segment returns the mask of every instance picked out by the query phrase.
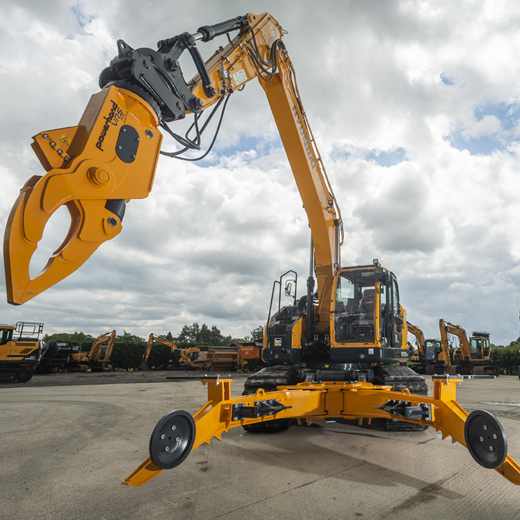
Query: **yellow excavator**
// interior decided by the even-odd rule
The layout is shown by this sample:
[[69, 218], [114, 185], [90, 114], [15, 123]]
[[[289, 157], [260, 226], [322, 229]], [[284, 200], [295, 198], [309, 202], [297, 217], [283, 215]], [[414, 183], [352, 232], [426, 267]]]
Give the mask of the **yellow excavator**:
[[431, 375], [436, 374], [444, 374], [450, 372], [451, 365], [450, 352], [448, 346], [444, 346], [440, 340], [434, 339], [426, 339], [421, 329], [407, 321], [407, 330], [416, 337], [417, 354], [410, 357], [411, 364], [410, 366], [418, 373]]
[[40, 361], [41, 357], [42, 349], [40, 341], [40, 336], [43, 330], [43, 323], [29, 322], [19, 322], [14, 326], [4, 325], [0, 325], [0, 384], [7, 383], [23, 383], [27, 382], [32, 378], [34, 370]]
[[453, 363], [449, 373], [466, 375], [470, 374], [499, 376], [499, 368], [492, 362], [489, 338], [489, 333], [474, 333], [469, 341], [466, 332], [462, 327], [440, 319], [439, 324], [443, 349], [449, 350], [448, 334], [451, 334], [458, 338], [459, 346], [453, 353]]
[[[171, 349], [172, 357], [177, 349], [177, 345], [174, 343], [162, 338], [156, 336], [152, 333], [150, 333], [141, 363], [138, 368], [138, 370], [146, 371], [151, 369], [149, 368], [148, 361], [150, 354], [154, 341], [162, 344], [167, 346]], [[170, 366], [173, 362], [173, 359], [170, 360]]]
[[[160, 153], [173, 158], [193, 160], [192, 154], [201, 149], [201, 138], [219, 109], [221, 120], [229, 99], [251, 80], [258, 80], [265, 92], [307, 214], [312, 235], [306, 293], [297, 300], [297, 274], [290, 271], [275, 281], [264, 336], [262, 357], [267, 366], [247, 379], [243, 397], [230, 398], [230, 381], [219, 376], [204, 379], [208, 384], [208, 403], [193, 417], [185, 411], [172, 412], [159, 421], [151, 436], [149, 457], [124, 483], [138, 486], [183, 461], [192, 449], [236, 425], [251, 431], [273, 431], [286, 428], [295, 420], [306, 422], [333, 416], [366, 421], [379, 418], [396, 427], [404, 424], [417, 430], [432, 426], [466, 446], [479, 464], [495, 469], [514, 483], [520, 483], [520, 468], [507, 454], [506, 438], [496, 418], [478, 410], [469, 415], [455, 402], [455, 381], [446, 376], [435, 381], [434, 396], [428, 397], [426, 381], [404, 364], [410, 355], [406, 345], [406, 315], [401, 303], [396, 276], [376, 260], [369, 264], [342, 268], [340, 250], [343, 240], [343, 222], [299, 95], [294, 68], [283, 40], [285, 31], [269, 13], [247, 15], [159, 41], [156, 49], [131, 47], [119, 39], [118, 54], [100, 76], [100, 92], [93, 95], [78, 125], [42, 132], [34, 137], [33, 147], [48, 174], [30, 178], [22, 189], [8, 219], [4, 240], [4, 260], [8, 302], [19, 306], [74, 272], [106, 241], [120, 234], [127, 201], [149, 196]], [[72, 220], [69, 234], [40, 274], [31, 279], [28, 266], [48, 221], [59, 207], [67, 206]], [[208, 42], [223, 34], [229, 38], [205, 63], [200, 56], [196, 42]], [[191, 55], [199, 74], [186, 83], [178, 60], [185, 50]], [[160, 152], [163, 130], [181, 146], [173, 152]], [[188, 117], [194, 121], [182, 136], [170, 124]], [[497, 435], [480, 443], [480, 432], [484, 427]], [[290, 305], [281, 305], [282, 285], [293, 300]], [[207, 151], [198, 156], [203, 159], [215, 141], [216, 133]]]
[[86, 352], [80, 350], [73, 352], [70, 356], [70, 360], [66, 367], [69, 372], [87, 372], [89, 369], [93, 372], [101, 372], [112, 371], [113, 367], [110, 362], [110, 358], [115, 340], [116, 333], [115, 329], [112, 333], [108, 332], [96, 338], [93, 343], [90, 351]]

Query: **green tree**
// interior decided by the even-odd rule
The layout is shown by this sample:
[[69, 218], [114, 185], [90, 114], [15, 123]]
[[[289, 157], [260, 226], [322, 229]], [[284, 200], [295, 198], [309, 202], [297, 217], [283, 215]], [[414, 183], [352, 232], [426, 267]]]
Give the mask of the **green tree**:
[[181, 332], [178, 336], [175, 341], [180, 344], [203, 345], [209, 345], [218, 346], [227, 345], [231, 338], [231, 337], [223, 336], [219, 328], [215, 326], [209, 327], [205, 324], [200, 325], [196, 322], [190, 325], [187, 324], [182, 327]]
[[187, 324], [182, 327], [181, 332], [178, 336], [177, 339], [178, 342], [195, 344], [198, 342], [198, 338], [200, 338], [200, 325], [196, 322], [191, 325], [187, 325]]
[[137, 342], [141, 342], [145, 341], [144, 339], [138, 336], [134, 335], [130, 333], [125, 330], [123, 330], [123, 334], [122, 335], [118, 335], [116, 336], [116, 340], [118, 340], [126, 342], [130, 342], [134, 341]]
[[69, 342], [75, 344], [81, 344], [85, 343], [89, 341], [91, 342], [95, 339], [91, 335], [80, 332], [75, 332], [73, 333], [56, 333], [51, 335], [47, 334], [43, 337], [43, 341], [46, 342], [50, 341]]

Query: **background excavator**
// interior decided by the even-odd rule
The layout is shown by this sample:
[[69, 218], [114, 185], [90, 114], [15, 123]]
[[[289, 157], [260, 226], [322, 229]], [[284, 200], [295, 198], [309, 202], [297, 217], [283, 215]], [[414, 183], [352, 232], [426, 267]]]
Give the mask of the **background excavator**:
[[43, 323], [27, 322], [18, 322], [16, 326], [0, 325], [0, 383], [25, 383], [31, 379], [35, 368], [39, 362], [41, 357], [41, 349], [40, 336], [43, 330]]
[[434, 339], [425, 339], [423, 332], [420, 328], [407, 321], [407, 330], [416, 337], [417, 353], [410, 358], [412, 364], [410, 365], [416, 373], [432, 375], [435, 374], [444, 374], [450, 372], [451, 364], [450, 352], [447, 343], [444, 345], [440, 340]]
[[110, 363], [110, 357], [112, 352], [116, 334], [115, 330], [110, 333], [108, 332], [96, 338], [93, 343], [90, 351], [86, 352], [80, 350], [73, 352], [70, 356], [70, 361], [66, 367], [68, 371], [75, 372], [87, 372], [89, 369], [94, 372], [109, 371], [113, 370], [113, 367]]
[[169, 347], [171, 349], [172, 359], [170, 360], [170, 364], [174, 363], [175, 355], [176, 350], [177, 352], [177, 345], [174, 343], [162, 338], [156, 336], [152, 333], [150, 333], [145, 350], [141, 363], [138, 368], [138, 370], [146, 371], [151, 369], [148, 364], [148, 360], [151, 352], [154, 341], [162, 344]]
[[469, 341], [465, 331], [461, 326], [452, 324], [440, 318], [439, 325], [443, 349], [449, 350], [448, 334], [451, 334], [458, 338], [459, 346], [453, 353], [453, 364], [449, 373], [467, 375], [471, 374], [480, 375], [488, 375], [499, 376], [499, 370], [497, 366], [493, 364], [488, 333], [474, 333]]
[[[273, 295], [264, 336], [263, 359], [269, 365], [247, 379], [243, 397], [231, 398], [230, 381], [216, 376], [204, 379], [208, 382], [208, 403], [193, 417], [185, 411], [173, 411], [158, 422], [150, 441], [150, 456], [124, 483], [137, 486], [182, 462], [195, 447], [238, 425], [253, 431], [271, 426], [287, 427], [293, 419], [306, 422], [333, 416], [370, 422], [374, 417], [392, 421], [401, 417], [406, 424], [421, 429], [431, 426], [467, 446], [478, 464], [495, 469], [511, 481], [520, 484], [520, 467], [509, 456], [502, 428], [492, 415], [476, 410], [469, 415], [455, 402], [455, 382], [447, 375], [436, 378], [433, 398], [427, 396], [425, 380], [407, 367], [406, 320], [395, 275], [376, 261], [368, 265], [341, 267], [340, 247], [343, 241], [343, 225], [339, 209], [329, 183], [298, 92], [293, 66], [284, 44], [282, 27], [269, 13], [257, 15], [250, 14], [160, 41], [157, 49], [143, 48], [134, 49], [120, 39], [117, 55], [100, 75], [101, 92], [92, 97], [78, 126], [43, 132], [34, 137], [34, 148], [48, 174], [30, 179], [24, 186], [7, 222], [4, 249], [8, 302], [22, 304], [78, 269], [101, 244], [121, 232], [126, 203], [132, 198], [145, 198], [151, 190], [162, 139], [159, 127], [181, 144], [181, 150], [165, 154], [177, 158], [187, 151], [200, 149], [200, 137], [208, 125], [200, 117], [211, 106], [224, 109], [231, 95], [253, 79], [258, 79], [266, 94], [308, 217], [312, 235], [306, 295], [284, 306], [273, 306]], [[31, 279], [28, 266], [50, 216], [65, 204], [72, 218], [70, 233], [39, 275]], [[204, 63], [196, 47], [196, 41], [207, 42], [227, 33], [229, 43]], [[186, 49], [194, 60], [198, 75], [186, 84], [178, 59]], [[176, 134], [168, 124], [185, 118], [189, 114], [194, 122], [184, 136]], [[498, 434], [482, 443], [478, 437], [483, 427]], [[281, 293], [282, 282], [273, 286]], [[239, 31], [232, 40], [228, 33]]]

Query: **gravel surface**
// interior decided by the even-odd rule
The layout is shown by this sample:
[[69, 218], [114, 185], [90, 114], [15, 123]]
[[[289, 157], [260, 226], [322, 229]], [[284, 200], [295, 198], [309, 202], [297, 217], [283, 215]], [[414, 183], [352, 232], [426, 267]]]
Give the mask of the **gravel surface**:
[[[0, 388], [29, 388], [59, 386], [90, 385], [133, 383], [152, 383], [172, 381], [167, 377], [185, 377], [197, 380], [206, 373], [198, 371], [177, 371], [153, 370], [151, 371], [133, 371], [95, 372], [82, 373], [76, 372], [71, 373], [41, 374], [35, 374], [30, 381], [26, 383], [6, 384], [0, 385]], [[248, 374], [231, 372], [208, 372], [208, 375], [213, 376], [219, 374], [223, 377], [230, 377], [235, 380], [245, 379]]]

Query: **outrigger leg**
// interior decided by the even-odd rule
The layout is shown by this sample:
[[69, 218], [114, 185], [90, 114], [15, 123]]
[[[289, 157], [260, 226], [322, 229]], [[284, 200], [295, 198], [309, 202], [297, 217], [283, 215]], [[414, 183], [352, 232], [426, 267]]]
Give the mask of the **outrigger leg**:
[[281, 386], [275, 391], [267, 393], [260, 389], [256, 394], [231, 398], [231, 379], [214, 375], [201, 378], [202, 382], [208, 385], [208, 402], [192, 417], [188, 412], [180, 410], [168, 413], [157, 424], [151, 436], [149, 449], [150, 457], [122, 482], [129, 486], [142, 486], [166, 469], [171, 469], [182, 463], [192, 451], [204, 443], [209, 444], [212, 436], [220, 440], [223, 432], [235, 427], [281, 419], [296, 419], [300, 422], [338, 417], [350, 420], [356, 419], [360, 422], [377, 418], [394, 419], [429, 426], [442, 433], [442, 438], [452, 436], [452, 442], [458, 442], [468, 448], [473, 458], [483, 467], [496, 470], [512, 483], [520, 485], [520, 467], [507, 453], [507, 440], [501, 425], [491, 413], [478, 410], [468, 414], [456, 401], [456, 385], [466, 378], [476, 378], [480, 376], [433, 376], [434, 388], [433, 397], [410, 393], [406, 388], [400, 392], [392, 391], [390, 386], [378, 386], [362, 382], [345, 382], [301, 383], [294, 386]]

